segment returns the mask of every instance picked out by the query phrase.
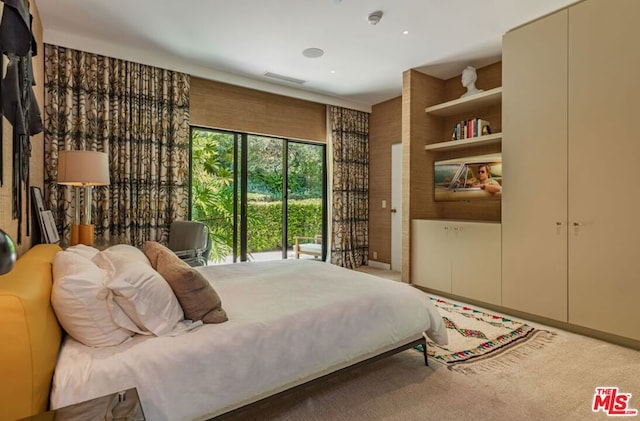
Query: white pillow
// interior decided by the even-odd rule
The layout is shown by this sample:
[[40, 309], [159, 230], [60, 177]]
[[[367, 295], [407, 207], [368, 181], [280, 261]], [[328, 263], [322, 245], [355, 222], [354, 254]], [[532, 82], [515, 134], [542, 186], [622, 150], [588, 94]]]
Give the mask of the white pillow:
[[92, 260], [96, 265], [106, 271], [105, 284], [112, 292], [114, 300], [138, 327], [138, 333], [160, 336], [170, 334], [184, 318], [184, 313], [170, 286], [150, 265], [148, 260], [142, 251], [143, 263], [134, 251], [134, 257], [111, 250], [106, 250], [97, 254]]
[[[134, 246], [126, 244], [117, 244], [110, 247], [101, 252], [104, 254], [107, 254], [112, 260], [114, 259], [132, 261], [136, 261], [146, 265], [151, 266], [150, 262], [142, 250], [137, 248]], [[96, 256], [95, 255], [90, 257], [92, 258]]]
[[79, 255], [89, 259], [93, 258], [99, 251], [98, 249], [93, 247], [82, 244], [78, 244], [73, 246], [68, 247], [65, 251], [71, 252]]
[[[88, 346], [98, 347], [116, 345], [121, 343], [133, 335], [132, 331], [121, 326], [136, 327], [118, 305], [114, 303], [109, 290], [103, 283], [106, 273], [88, 259], [77, 253], [66, 251], [61, 251], [56, 254], [53, 261], [53, 283], [51, 297], [51, 302], [57, 317], [60, 323], [68, 334], [80, 342]], [[120, 326], [113, 319], [119, 320]]]

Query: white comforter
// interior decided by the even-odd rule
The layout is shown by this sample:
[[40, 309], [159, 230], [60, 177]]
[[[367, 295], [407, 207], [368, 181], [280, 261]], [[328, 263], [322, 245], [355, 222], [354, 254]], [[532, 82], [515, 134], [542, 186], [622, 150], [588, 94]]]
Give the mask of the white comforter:
[[159, 337], [137, 336], [116, 347], [94, 348], [85, 346], [68, 337], [63, 344], [55, 371], [51, 397], [52, 409], [133, 387], [137, 388], [147, 420], [170, 421], [206, 419], [417, 339], [425, 332], [432, 340], [445, 345], [447, 334], [440, 316], [425, 294], [408, 285], [337, 267], [323, 262], [303, 260], [286, 260], [274, 262], [259, 262], [205, 267], [201, 269], [219, 294], [230, 321], [216, 325], [205, 325], [178, 337]]

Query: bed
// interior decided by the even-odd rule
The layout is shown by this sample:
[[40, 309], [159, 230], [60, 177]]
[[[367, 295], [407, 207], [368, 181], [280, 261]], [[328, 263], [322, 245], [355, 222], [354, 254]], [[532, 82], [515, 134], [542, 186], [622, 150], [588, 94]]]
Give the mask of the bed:
[[179, 333], [159, 336], [137, 334], [115, 346], [93, 347], [84, 345], [69, 335], [64, 336], [57, 358], [50, 395], [51, 408], [57, 408], [133, 387], [137, 388], [145, 414], [150, 420], [204, 420], [222, 416], [278, 393], [372, 358], [401, 350], [424, 342], [424, 334], [439, 343], [446, 343], [447, 335], [441, 318], [424, 293], [408, 285], [341, 268], [315, 260], [287, 260], [274, 262], [255, 262], [197, 268], [219, 295], [228, 318], [227, 322], [190, 326]]

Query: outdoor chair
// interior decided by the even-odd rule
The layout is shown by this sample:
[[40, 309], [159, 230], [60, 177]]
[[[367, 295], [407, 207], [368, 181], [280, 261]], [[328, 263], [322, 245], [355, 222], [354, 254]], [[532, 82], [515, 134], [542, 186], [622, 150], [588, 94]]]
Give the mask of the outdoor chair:
[[201, 222], [193, 221], [173, 221], [170, 226], [168, 246], [176, 255], [191, 266], [200, 266], [207, 265], [212, 245], [211, 240], [207, 226]]
[[[299, 259], [301, 254], [311, 255], [315, 258], [321, 257], [322, 253], [322, 235], [317, 235], [313, 237], [294, 236], [295, 243], [294, 246], [295, 259]], [[303, 243], [300, 241], [307, 241]]]

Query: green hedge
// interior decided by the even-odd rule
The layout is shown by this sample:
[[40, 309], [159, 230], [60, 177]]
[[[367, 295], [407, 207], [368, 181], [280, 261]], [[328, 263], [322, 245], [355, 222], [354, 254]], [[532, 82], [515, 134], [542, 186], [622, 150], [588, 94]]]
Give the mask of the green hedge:
[[[248, 248], [250, 253], [282, 249], [281, 235], [282, 231], [282, 202], [248, 202]], [[294, 236], [301, 236], [312, 237], [322, 233], [322, 204], [320, 199], [306, 199], [302, 200], [288, 200], [288, 247], [294, 245]]]

